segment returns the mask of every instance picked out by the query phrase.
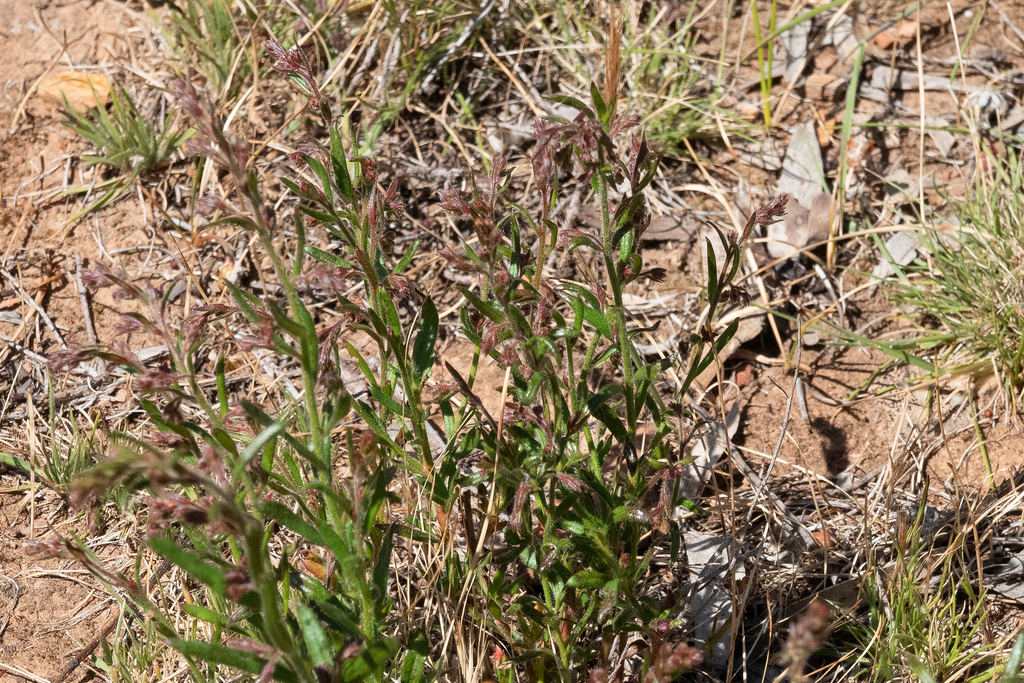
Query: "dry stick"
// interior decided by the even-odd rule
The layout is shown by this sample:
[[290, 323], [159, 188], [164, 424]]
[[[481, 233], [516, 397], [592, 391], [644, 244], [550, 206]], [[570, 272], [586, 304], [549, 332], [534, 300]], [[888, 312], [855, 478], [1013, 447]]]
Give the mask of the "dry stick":
[[34, 407], [31, 389], [28, 389], [26, 399], [28, 410], [29, 445], [31, 465], [30, 470], [30, 516], [29, 539], [34, 540], [35, 536], [36, 488], [36, 454], [37, 450], [36, 446], [35, 431]]
[[0, 661], [0, 671], [11, 673], [34, 683], [50, 683], [47, 679], [43, 678], [17, 666], [6, 664]]
[[75, 257], [76, 265], [76, 282], [83, 314], [88, 339], [91, 344], [97, 344], [97, 338], [93, 324], [88, 303], [86, 290], [83, 284], [81, 272], [82, 270], [82, 263], [80, 253], [76, 251]]
[[1015, 24], [1014, 24], [995, 0], [989, 0], [989, 4], [994, 7], [1011, 30], [1024, 42], [1024, 32], [1017, 28]]
[[25, 292], [14, 277], [6, 270], [0, 269], [0, 273], [10, 282], [12, 286], [25, 302], [31, 306], [40, 316], [62, 348], [67, 349], [68, 347], [56, 326], [42, 307]]
[[[802, 351], [802, 332], [800, 326], [797, 326], [797, 355], [792, 389], [787, 399], [784, 417], [777, 443], [767, 466], [763, 466], [759, 477], [761, 481], [757, 486], [747, 517], [747, 525], [749, 526], [755, 508], [776, 463], [791, 419], [791, 410], [794, 397], [797, 393], [799, 385], [799, 374]], [[803, 529], [802, 525], [797, 524], [798, 533]], [[804, 530], [809, 538], [809, 533]]]

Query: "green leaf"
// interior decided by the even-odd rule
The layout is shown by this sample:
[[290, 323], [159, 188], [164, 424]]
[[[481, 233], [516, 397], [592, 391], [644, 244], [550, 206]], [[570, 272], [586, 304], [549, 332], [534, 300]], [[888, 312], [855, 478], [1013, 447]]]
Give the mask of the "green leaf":
[[[176, 638], [172, 638], [168, 642], [174, 649], [187, 657], [215, 664], [220, 664], [228, 666], [256, 675], [260, 674], [268, 661], [252, 653], [231, 649], [222, 645], [201, 641], [190, 641]], [[298, 680], [294, 673], [278, 662], [274, 670], [274, 679], [283, 683], [297, 683]]]
[[316, 158], [304, 155], [307, 164], [320, 179], [322, 188], [327, 199], [328, 204], [333, 204], [333, 194], [330, 181], [326, 169], [320, 161]]
[[281, 433], [285, 431], [285, 426], [282, 421], [277, 421], [262, 430], [243, 450], [240, 458], [235, 465], [233, 469], [236, 481], [242, 476], [245, 466], [258, 454], [263, 452], [265, 447], [273, 443]]
[[596, 84], [592, 81], [590, 85], [590, 91], [592, 100], [597, 114], [597, 118], [604, 123], [607, 111], [607, 106]]
[[323, 546], [327, 544], [321, 533], [308, 522], [279, 502], [271, 501], [258, 506], [261, 514], [276, 521], [282, 526], [292, 531], [311, 543]]
[[416, 239], [412, 243], [405, 252], [402, 257], [392, 270], [392, 274], [399, 274], [405, 270], [414, 258], [421, 240]]
[[385, 666], [398, 650], [398, 643], [395, 639], [387, 638], [368, 644], [356, 659], [346, 662], [341, 679], [343, 683], [361, 683], [372, 678], [379, 678], [382, 674]]
[[393, 542], [395, 526], [392, 523], [388, 528], [379, 551], [377, 561], [373, 568], [372, 577], [372, 581], [378, 601], [383, 601], [387, 595], [387, 586], [393, 548]]
[[591, 407], [592, 415], [608, 428], [608, 429], [619, 442], [624, 444], [629, 441], [628, 433], [625, 427], [621, 421], [611, 410], [606, 404], [602, 404]]
[[583, 306], [583, 316], [584, 320], [592, 325], [607, 339], [612, 339], [612, 334], [611, 327], [605, 315], [599, 310], [590, 306]]
[[355, 269], [354, 264], [342, 258], [330, 253], [307, 244], [305, 250], [308, 255], [319, 261], [343, 268]]
[[396, 415], [403, 415], [407, 412], [403, 405], [399, 404], [393, 397], [387, 394], [379, 387], [370, 387], [369, 391], [374, 398], [381, 404], [381, 407]]
[[150, 539], [149, 544], [154, 551], [192, 576], [208, 587], [215, 595], [223, 596], [226, 588], [226, 580], [224, 571], [220, 568], [213, 566], [205, 561], [197, 554], [184, 549], [165, 536], [157, 536]]
[[710, 238], [706, 236], [707, 268], [708, 285], [707, 290], [709, 299], [713, 299], [717, 297], [718, 291], [718, 273], [717, 262], [715, 252]]
[[342, 140], [336, 125], [330, 127], [330, 150], [336, 186], [343, 197], [351, 203], [354, 199], [354, 195], [352, 183], [349, 173]]
[[1000, 683], [1019, 683], [1021, 676], [1021, 664], [1024, 657], [1024, 633], [1020, 633], [1015, 640], [1011, 652], [1004, 669], [1002, 677], [1000, 679]]
[[256, 297], [249, 293], [242, 290], [230, 282], [225, 281], [233, 297], [244, 315], [251, 322], [256, 322], [260, 319], [255, 309], [262, 309], [262, 304]]
[[607, 578], [602, 572], [592, 569], [586, 569], [579, 572], [569, 579], [568, 585], [573, 587], [588, 588], [595, 588], [603, 585], [607, 582]]
[[907, 657], [910, 667], [916, 678], [923, 683], [937, 683], [935, 678], [920, 659], [912, 654], [908, 654]]
[[362, 529], [363, 534], [369, 535], [381, 508], [387, 499], [397, 500], [396, 494], [388, 491], [388, 486], [397, 471], [395, 466], [381, 468], [374, 472], [367, 481], [364, 490]]
[[[283, 422], [283, 419], [275, 421], [258, 406], [242, 398], [241, 405], [246, 414], [250, 419], [266, 428], [278, 422]], [[306, 444], [287, 432], [287, 430], [282, 430], [279, 434], [302, 458], [316, 462], [316, 459]]]
[[466, 297], [473, 306], [481, 313], [489, 318], [493, 321], [499, 324], [504, 323], [504, 317], [501, 310], [493, 303], [484, 301], [476, 294], [463, 285], [458, 285], [457, 288], [462, 295]]
[[5, 464], [13, 468], [21, 470], [25, 472], [31, 472], [31, 465], [29, 461], [21, 458], [16, 457], [7, 453], [0, 452], [0, 464]]
[[194, 618], [214, 625], [221, 628], [227, 625], [228, 617], [211, 609], [195, 604], [190, 604], [186, 603], [182, 607], [185, 612]]
[[381, 306], [383, 317], [386, 322], [391, 333], [398, 339], [402, 337], [400, 320], [394, 302], [390, 296], [378, 297], [379, 306]]
[[413, 365], [414, 379], [421, 382], [428, 371], [434, 366], [434, 353], [438, 330], [439, 321], [437, 309], [431, 298], [427, 297], [424, 302], [422, 312], [422, 327], [415, 340], [413, 350]]
[[410, 636], [406, 646], [407, 650], [403, 660], [400, 679], [400, 683], [422, 683], [424, 676], [425, 663], [430, 650], [429, 642], [424, 630], [416, 630]]
[[297, 247], [293, 265], [292, 277], [297, 277], [301, 275], [306, 253], [305, 249], [307, 238], [305, 226], [305, 222], [299, 212], [294, 212], [293, 217], [294, 228], [297, 238]]
[[329, 665], [333, 660], [333, 648], [329, 638], [312, 609], [305, 605], [296, 605], [296, 617], [310, 655], [315, 665]]
[[739, 324], [739, 320], [734, 320], [718, 338], [715, 342], [713, 351], [709, 350], [702, 360], [692, 367], [690, 372], [684, 385], [687, 386], [708, 367], [710, 366], [716, 355], [720, 353], [737, 332]]
[[363, 419], [378, 438], [396, 453], [401, 453], [402, 449], [393, 441], [387, 431], [387, 427], [381, 420], [379, 415], [367, 404], [361, 401], [355, 401], [353, 406], [359, 416]]

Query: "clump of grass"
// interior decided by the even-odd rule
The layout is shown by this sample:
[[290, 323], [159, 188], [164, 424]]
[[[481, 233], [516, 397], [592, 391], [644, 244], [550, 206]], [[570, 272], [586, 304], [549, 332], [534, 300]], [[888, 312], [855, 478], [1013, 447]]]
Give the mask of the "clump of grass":
[[116, 177], [104, 183], [108, 191], [99, 199], [78, 213], [75, 218], [105, 205], [114, 200], [136, 180], [163, 168], [171, 157], [192, 134], [192, 129], [178, 129], [173, 124], [174, 112], [169, 112], [159, 125], [150, 122], [140, 112], [129, 92], [117, 83], [111, 91], [111, 112], [100, 106], [94, 114], [79, 114], [66, 102], [65, 126], [86, 139], [98, 150], [98, 154], [82, 156], [85, 164], [106, 166], [118, 173]]
[[87, 139], [99, 150], [99, 154], [82, 156], [82, 160], [88, 164], [102, 164], [134, 177], [145, 175], [159, 169], [169, 158], [192, 134], [191, 129], [179, 130], [172, 125], [173, 112], [169, 112], [160, 126], [150, 123], [139, 111], [131, 95], [120, 85], [115, 85], [111, 93], [111, 112], [100, 106], [94, 115], [79, 115], [68, 105], [65, 126]]
[[971, 570], [975, 560], [968, 542], [973, 532], [969, 527], [954, 533], [948, 547], [936, 548], [930, 542], [924, 518], [927, 505], [921, 505], [916, 518], [901, 513], [897, 526], [891, 559], [884, 563], [873, 551], [867, 560], [874, 569], [866, 577], [864, 588], [869, 607], [867, 621], [848, 621], [838, 626], [838, 631], [852, 637], [857, 644], [844, 668], [860, 680], [881, 681], [904, 680], [937, 681], [950, 680], [983, 681], [992, 679], [995, 646], [985, 634], [987, 617], [985, 593], [972, 585]]
[[[997, 373], [1007, 389], [1014, 394], [1024, 388], [1024, 309], [1021, 304], [1024, 294], [1024, 197], [1019, 190], [1024, 179], [1020, 153], [1013, 148], [983, 144], [979, 166], [989, 170], [978, 173], [965, 199], [950, 202], [960, 226], [954, 230], [932, 230], [922, 233], [926, 255], [898, 272], [898, 280], [891, 284], [892, 297], [917, 320], [932, 346], [937, 346], [943, 365], [950, 369]], [[933, 334], [936, 326], [946, 333], [937, 337]]]
[[231, 102], [239, 92], [250, 72], [250, 66], [239, 24], [249, 17], [247, 12], [239, 9], [239, 16], [235, 16], [232, 3], [227, 0], [188, 0], [170, 14], [170, 23], [166, 33], [168, 40], [185, 63], [191, 63], [206, 77], [208, 90], [217, 103]]
[[729, 128], [747, 127], [735, 115], [718, 104], [724, 93], [717, 92], [707, 75], [715, 64], [697, 54], [697, 19], [702, 16], [702, 3], [696, 2], [684, 3], [670, 10], [654, 5], [636, 9], [632, 16], [605, 16], [616, 4], [593, 3], [531, 2], [523, 4], [519, 12], [522, 35], [540, 48], [594, 44], [594, 49], [552, 50], [550, 59], [558, 68], [559, 88], [566, 92], [587, 92], [591, 75], [605, 65], [601, 62], [608, 48], [621, 42], [621, 79], [612, 90], [603, 94], [607, 100], [620, 99], [630, 103], [630, 108], [642, 115], [646, 132], [653, 146], [664, 154], [685, 153], [685, 140], [719, 134], [716, 118]]

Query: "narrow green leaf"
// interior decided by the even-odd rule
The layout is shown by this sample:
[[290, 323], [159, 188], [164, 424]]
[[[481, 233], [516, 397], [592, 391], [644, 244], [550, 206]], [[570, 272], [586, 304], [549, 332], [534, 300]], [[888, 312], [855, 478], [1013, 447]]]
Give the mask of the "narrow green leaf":
[[392, 554], [395, 525], [391, 524], [384, 536], [381, 547], [378, 554], [378, 558], [372, 573], [372, 581], [376, 594], [378, 600], [383, 600], [387, 595], [387, 587]]
[[192, 576], [208, 587], [217, 595], [223, 596], [226, 586], [226, 578], [223, 570], [208, 563], [196, 554], [181, 547], [165, 536], [157, 536], [150, 539], [149, 544], [154, 551]]
[[333, 660], [333, 650], [330, 639], [314, 613], [308, 606], [300, 604], [296, 606], [296, 617], [306, 645], [313, 662], [317, 666], [330, 664]]
[[592, 100], [599, 120], [605, 122], [607, 110], [607, 106], [597, 85], [592, 81], [590, 85], [590, 91]]
[[311, 168], [321, 181], [321, 186], [327, 199], [328, 204], [333, 204], [333, 193], [327, 171], [323, 164], [315, 157], [305, 156], [306, 163]]
[[423, 630], [416, 630], [411, 634], [407, 643], [405, 656], [403, 660], [400, 679], [400, 683], [422, 683], [424, 679], [425, 662], [430, 650], [428, 638]]
[[353, 185], [348, 171], [348, 167], [342, 140], [341, 136], [336, 125], [330, 127], [330, 150], [336, 186], [343, 197], [351, 203], [354, 199]]
[[373, 680], [378, 679], [382, 676], [385, 666], [398, 650], [398, 641], [389, 638], [376, 641], [365, 646], [358, 658], [346, 662], [341, 679], [342, 683], [362, 683], [367, 680]]
[[546, 98], [557, 103], [564, 104], [586, 113], [590, 118], [595, 118], [593, 110], [580, 100], [569, 96], [557, 95], [550, 95]]
[[209, 623], [221, 628], [226, 627], [228, 620], [227, 616], [208, 608], [195, 604], [190, 604], [186, 603], [182, 607], [186, 613], [196, 619]]
[[326, 542], [319, 530], [284, 505], [276, 501], [270, 501], [259, 506], [260, 513], [276, 521], [282, 526], [294, 532], [307, 541], [316, 545], [325, 546]]
[[716, 255], [710, 238], [706, 236], [707, 268], [708, 285], [707, 290], [709, 299], [715, 299], [718, 294], [718, 271]]
[[355, 267], [352, 263], [340, 257], [307, 244], [305, 250], [308, 255], [319, 261], [339, 267], [354, 269]]
[[999, 683], [1019, 683], [1021, 676], [1021, 664], [1024, 657], [1024, 633], [1020, 633], [1016, 638], [1002, 676]]
[[414, 258], [421, 240], [416, 239], [407, 249], [400, 260], [396, 264], [392, 270], [392, 274], [399, 274], [405, 270]]
[[437, 310], [431, 298], [427, 297], [424, 302], [422, 310], [422, 327], [415, 340], [413, 350], [413, 365], [414, 379], [421, 382], [428, 371], [433, 367], [435, 346], [438, 332], [439, 319]]
[[[172, 638], [167, 642], [176, 650], [187, 657], [215, 664], [222, 664], [255, 675], [260, 674], [268, 661], [252, 653], [232, 649], [225, 646], [203, 641], [194, 641]], [[295, 674], [281, 663], [276, 663], [274, 670], [274, 679], [283, 683], [297, 683], [298, 679]]]
[[266, 446], [276, 439], [279, 435], [285, 431], [285, 426], [282, 422], [278, 421], [263, 429], [243, 450], [238, 464], [235, 469], [236, 476], [241, 475], [242, 470], [256, 454], [261, 453]]
[[586, 569], [577, 573], [568, 580], [568, 585], [573, 587], [588, 588], [593, 588], [602, 586], [607, 582], [607, 578], [605, 574], [599, 571], [592, 569]]

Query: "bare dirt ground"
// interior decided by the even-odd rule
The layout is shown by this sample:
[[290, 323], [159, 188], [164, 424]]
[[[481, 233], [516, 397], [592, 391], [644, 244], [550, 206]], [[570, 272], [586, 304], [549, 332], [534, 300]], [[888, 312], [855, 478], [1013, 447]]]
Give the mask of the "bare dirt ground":
[[[69, 219], [82, 207], [77, 197], [62, 197], [60, 189], [85, 181], [78, 157], [88, 146], [61, 125], [61, 106], [33, 95], [34, 83], [48, 73], [72, 69], [122, 70], [137, 62], [137, 54], [161, 55], [160, 36], [139, 4], [108, 1], [2, 0], [0, 14], [0, 264], [49, 316], [68, 345], [90, 341], [75, 274], [77, 265], [110, 256], [128, 270], [144, 274], [172, 270], [192, 260], [200, 247], [172, 235], [141, 191], [132, 190], [113, 205], [74, 222]], [[942, 415], [930, 410], [924, 387], [909, 383], [917, 374], [900, 365], [878, 374], [890, 358], [878, 350], [828, 345], [828, 339], [805, 345], [801, 359], [807, 415], [798, 401], [787, 407], [793, 379], [766, 325], [730, 359], [723, 404], [739, 407], [740, 425], [734, 441], [755, 469], [771, 458], [786, 412], [793, 418], [778, 455], [777, 476], [809, 481], [825, 497], [853, 494], [881, 468], [914, 447], [915, 467], [909, 479], [931, 478], [939, 490], [962, 485], [978, 491], [1008, 479], [1020, 467], [1024, 438], [1017, 419], [994, 384], [982, 385], [977, 405], [993, 475], [984, 467], [968, 403], [962, 398], [942, 402]], [[7, 469], [0, 477], [0, 616], [0, 680], [57, 681], [74, 653], [89, 644], [121, 611], [99, 584], [71, 561], [36, 561], [24, 553], [29, 543], [52, 526], [88, 535], [96, 551], [127, 567], [134, 559], [138, 530], [117, 519], [107, 527], [95, 519], [72, 514], [60, 494], [32, 485], [26, 475]], [[635, 294], [639, 301], [672, 296], [672, 311], [655, 313], [664, 323], [656, 341], [676, 340], [698, 311], [689, 310], [700, 278], [699, 222], [679, 211], [665, 211], [652, 228], [648, 261], [670, 271], [665, 283]], [[2, 346], [2, 441], [17, 453], [41, 449], [36, 427], [47, 419], [28, 379], [41, 372], [38, 359]], [[873, 148], [861, 174], [870, 179], [901, 165], [943, 179], [952, 195], [963, 191], [962, 166], [936, 153], [934, 139], [926, 137], [927, 159], [918, 170], [918, 133], [911, 127], [894, 131], [878, 127], [870, 137]], [[21, 316], [0, 319], [0, 336], [45, 357], [62, 346], [40, 316], [5, 279], [0, 285], [0, 310]], [[803, 94], [775, 111], [779, 127], [815, 120], [827, 166], [835, 167], [840, 154], [836, 127], [842, 116], [842, 102]], [[897, 337], [908, 326], [881, 292], [863, 293], [850, 301], [846, 323], [854, 329], [876, 320], [867, 335]], [[945, 4], [934, 4], [921, 17], [929, 64], [940, 65], [957, 56]], [[755, 196], [768, 196], [773, 182], [764, 170], [738, 162], [736, 155], [720, 145], [714, 159]], [[816, 292], [777, 271], [766, 271], [773, 303], [795, 303], [814, 311]], [[1003, 51], [1007, 69], [1024, 68], [1024, 56], [1005, 47], [1006, 22], [990, 11], [974, 43]], [[111, 340], [120, 304], [101, 292], [92, 301], [89, 314], [99, 340]], [[823, 82], [848, 78], [849, 64], [829, 45], [814, 52], [811, 70]], [[92, 418], [125, 411], [132, 397], [120, 388], [81, 412]], [[870, 272], [878, 258], [863, 241], [844, 245], [840, 261]], [[485, 406], [497, 410], [502, 373], [486, 365], [481, 374]], [[928, 92], [928, 114], [956, 118], [956, 103], [944, 92]], [[893, 104], [862, 101], [857, 116], [897, 119]], [[448, 338], [440, 354], [460, 366], [473, 352], [459, 340]], [[673, 164], [667, 185], [684, 185], [699, 173], [692, 163]], [[866, 189], [865, 196], [850, 198], [851, 209], [880, 212], [884, 201]], [[217, 270], [233, 265], [226, 248], [212, 263], [196, 267]], [[1024, 7], [1005, 3], [1009, 20], [1024, 27]], [[957, 28], [965, 32], [971, 20], [960, 11], [972, 3], [956, 2]], [[917, 91], [896, 95], [910, 109], [918, 108]], [[69, 680], [107, 675], [82, 667]], [[694, 207], [720, 209], [713, 201], [693, 197]], [[851, 271], [846, 290], [859, 286], [864, 278]], [[181, 254], [178, 262], [151, 258], [152, 254]], [[873, 40], [872, 50], [888, 54]], [[791, 329], [782, 342], [793, 343]], [[972, 74], [970, 84], [985, 81]]]

